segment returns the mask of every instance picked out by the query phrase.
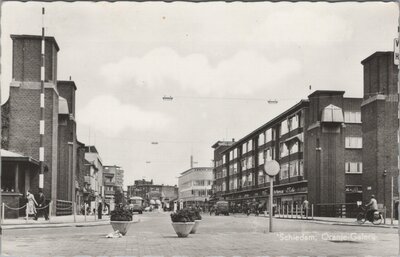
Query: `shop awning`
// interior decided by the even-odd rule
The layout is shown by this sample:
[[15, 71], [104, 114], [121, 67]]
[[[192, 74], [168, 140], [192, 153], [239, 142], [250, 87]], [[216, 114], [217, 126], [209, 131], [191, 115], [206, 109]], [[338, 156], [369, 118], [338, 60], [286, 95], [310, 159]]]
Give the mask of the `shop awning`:
[[28, 162], [38, 166], [39, 165], [39, 161], [31, 157], [22, 155], [17, 153], [2, 149], [1, 150], [1, 155], [2, 161], [6, 161], [23, 162]]

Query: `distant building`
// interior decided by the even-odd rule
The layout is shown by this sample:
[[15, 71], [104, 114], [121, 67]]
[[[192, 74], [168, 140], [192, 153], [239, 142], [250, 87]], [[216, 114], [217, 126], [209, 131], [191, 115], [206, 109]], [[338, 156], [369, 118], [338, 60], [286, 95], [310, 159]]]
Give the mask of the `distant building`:
[[211, 191], [213, 179], [213, 168], [209, 167], [195, 167], [197, 168], [192, 168], [182, 173], [178, 179], [179, 195], [179, 201], [183, 202], [184, 206], [206, 206], [212, 193]]
[[161, 204], [161, 207], [169, 206], [170, 201], [175, 201], [178, 197], [178, 186], [172, 186], [161, 184], [163, 185], [157, 185], [153, 184], [153, 180], [148, 181], [144, 180], [135, 180], [133, 185], [129, 185], [127, 192], [128, 198], [135, 196], [142, 197], [147, 205], [148, 205], [152, 202], [156, 203], [158, 200]]

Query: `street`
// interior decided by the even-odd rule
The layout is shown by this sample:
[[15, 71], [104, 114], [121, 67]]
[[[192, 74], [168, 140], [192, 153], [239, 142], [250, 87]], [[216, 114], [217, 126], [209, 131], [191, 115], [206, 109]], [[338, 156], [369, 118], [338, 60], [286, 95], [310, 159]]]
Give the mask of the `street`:
[[204, 214], [197, 234], [192, 234], [187, 238], [178, 238], [172, 228], [169, 213], [146, 213], [140, 216], [141, 222], [132, 224], [126, 236], [119, 238], [106, 238], [107, 234], [112, 232], [111, 225], [84, 227], [45, 228], [4, 230], [3, 235], [3, 255], [20, 256], [182, 256], [274, 256], [282, 255], [289, 256], [307, 256], [311, 255], [328, 256], [395, 256], [398, 252], [398, 238], [397, 229], [380, 227], [354, 226], [347, 226], [324, 224], [308, 221], [274, 219], [274, 233], [268, 233], [268, 219], [264, 217], [247, 216], [243, 215], [219, 216], [210, 216]]

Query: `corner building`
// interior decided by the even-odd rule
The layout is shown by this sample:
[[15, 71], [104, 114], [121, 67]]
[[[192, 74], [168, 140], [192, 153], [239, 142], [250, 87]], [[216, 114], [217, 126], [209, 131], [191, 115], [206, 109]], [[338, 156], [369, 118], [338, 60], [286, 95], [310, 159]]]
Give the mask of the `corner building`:
[[[354, 202], [362, 199], [362, 152], [361, 115], [360, 106], [363, 99], [353, 98], [344, 98], [344, 91], [316, 91], [303, 100], [262, 126], [231, 145], [220, 152], [215, 152], [215, 160], [214, 177], [216, 182], [222, 179], [222, 187], [216, 187], [215, 194], [230, 202], [231, 206], [246, 205], [256, 202], [268, 207], [268, 199], [270, 178], [263, 170], [263, 166], [266, 161], [275, 160], [279, 162], [281, 167], [279, 175], [274, 178], [274, 205], [300, 205], [306, 198], [311, 203], [318, 205], [336, 203]], [[218, 151], [218, 142], [213, 147]]]

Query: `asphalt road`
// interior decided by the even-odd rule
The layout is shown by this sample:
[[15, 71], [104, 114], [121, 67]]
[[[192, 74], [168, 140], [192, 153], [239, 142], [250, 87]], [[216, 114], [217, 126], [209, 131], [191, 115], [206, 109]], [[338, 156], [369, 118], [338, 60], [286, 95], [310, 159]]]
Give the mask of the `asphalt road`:
[[173, 230], [168, 213], [150, 213], [141, 215], [141, 222], [132, 225], [126, 236], [119, 238], [106, 238], [105, 236], [113, 231], [111, 225], [90, 227], [76, 227], [4, 230], [3, 235], [3, 255], [18, 256], [189, 256], [302, 256], [396, 256], [398, 252], [399, 239], [397, 230], [392, 228], [357, 226], [345, 226], [326, 224], [297, 220], [280, 220], [274, 219], [274, 232], [269, 234], [268, 229], [269, 220], [267, 218], [241, 215], [229, 216], [212, 216], [204, 215], [197, 233], [185, 238], [178, 238]]

